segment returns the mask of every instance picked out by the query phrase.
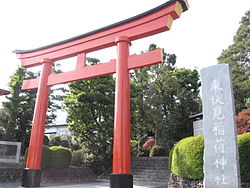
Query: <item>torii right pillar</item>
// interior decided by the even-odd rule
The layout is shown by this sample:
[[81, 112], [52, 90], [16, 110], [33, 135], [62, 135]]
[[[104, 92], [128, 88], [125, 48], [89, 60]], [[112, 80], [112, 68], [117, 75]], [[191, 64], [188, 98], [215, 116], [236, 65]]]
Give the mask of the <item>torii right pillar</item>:
[[116, 38], [117, 50], [116, 73], [116, 85], [115, 98], [114, 129], [113, 162], [113, 172], [110, 182], [111, 188], [133, 188], [133, 178], [130, 171], [130, 79], [128, 65], [128, 61], [130, 41], [128, 37], [123, 36]]

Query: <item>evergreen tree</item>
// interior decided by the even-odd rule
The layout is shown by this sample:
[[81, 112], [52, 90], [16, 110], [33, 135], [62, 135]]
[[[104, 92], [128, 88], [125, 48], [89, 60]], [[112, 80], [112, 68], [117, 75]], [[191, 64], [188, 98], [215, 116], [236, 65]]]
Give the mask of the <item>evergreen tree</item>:
[[230, 64], [230, 65], [232, 69], [232, 75], [234, 95], [235, 98], [236, 112], [237, 113], [247, 108], [248, 101], [250, 100], [250, 10], [246, 12], [245, 16], [243, 16], [238, 29], [233, 39], [233, 44], [229, 46], [225, 51], [224, 49], [218, 59], [218, 63]]
[[3, 102], [3, 107], [2, 112], [4, 112], [4, 116], [1, 116], [0, 123], [4, 130], [3, 140], [10, 141], [17, 141], [22, 143], [22, 150], [27, 147], [29, 140], [29, 135], [31, 127], [32, 120], [35, 102], [36, 92], [35, 90], [28, 90], [22, 91], [21, 89], [22, 83], [24, 79], [28, 79], [35, 78], [36, 75], [34, 73], [30, 72], [23, 68], [18, 68], [15, 73], [11, 76], [11, 80], [8, 85], [10, 89], [10, 95], [6, 96], [7, 102]]
[[[175, 67], [176, 57], [174, 54], [168, 54], [164, 53], [163, 64], [156, 65], [140, 69], [134, 71], [132, 78], [139, 88], [137, 106], [138, 104], [137, 123], [134, 127], [137, 130], [135, 139], [143, 140], [141, 139], [154, 131], [157, 144], [169, 147], [175, 142], [187, 136], [192, 135], [192, 123], [189, 119], [189, 115], [199, 112], [200, 106], [199, 89], [200, 85], [198, 73], [197, 71], [183, 68], [179, 69]], [[156, 45], [150, 44], [149, 51], [156, 49]]]
[[[33, 117], [34, 108], [35, 106], [36, 94], [37, 90], [21, 90], [23, 80], [35, 78], [40, 75], [29, 71], [24, 68], [18, 68], [14, 74], [10, 78], [11, 80], [8, 85], [10, 89], [10, 95], [6, 97], [7, 101], [3, 103], [3, 108], [0, 112], [1, 113], [0, 120], [0, 127], [3, 132], [2, 139], [8, 141], [17, 141], [22, 143], [22, 151], [23, 153], [29, 144], [29, 139]], [[50, 115], [47, 115], [47, 124], [52, 122], [56, 117], [55, 112], [59, 107], [59, 105], [55, 103], [62, 98], [60, 95], [53, 95], [54, 90], [51, 90], [51, 92], [48, 110]]]
[[[94, 166], [97, 172], [102, 172], [106, 168], [111, 165], [112, 146], [113, 134], [114, 98], [115, 82], [111, 74], [107, 76], [99, 77], [81, 81], [73, 82], [69, 84], [69, 92], [64, 100], [64, 106], [67, 113], [67, 121], [73, 134], [77, 140], [81, 142], [83, 146], [87, 151], [92, 158], [89, 162]], [[94, 65], [99, 63], [99, 60], [94, 58], [87, 58], [87, 65]]]
[[[132, 149], [136, 155], [140, 154], [141, 143], [143, 139], [153, 132], [156, 134], [157, 142], [164, 146], [168, 145], [184, 137], [192, 134], [192, 123], [188, 119], [191, 114], [196, 113], [200, 110], [199, 95], [199, 88], [200, 84], [197, 70], [181, 69], [175, 68], [176, 58], [174, 54], [164, 54], [164, 62], [165, 63], [131, 71], [131, 89], [130, 93], [131, 117], [131, 136], [133, 147]], [[76, 82], [69, 84], [69, 92], [64, 101], [64, 105], [68, 115], [68, 123], [73, 134], [78, 141], [81, 141], [83, 146], [93, 157], [93, 161], [98, 162], [99, 172], [108, 167], [108, 164], [103, 164], [110, 159], [112, 152], [113, 125], [115, 86], [115, 81], [112, 75]], [[99, 63], [99, 60], [93, 58], [88, 60], [88, 64], [91, 65]], [[157, 45], [150, 45], [149, 50], [155, 50]]]

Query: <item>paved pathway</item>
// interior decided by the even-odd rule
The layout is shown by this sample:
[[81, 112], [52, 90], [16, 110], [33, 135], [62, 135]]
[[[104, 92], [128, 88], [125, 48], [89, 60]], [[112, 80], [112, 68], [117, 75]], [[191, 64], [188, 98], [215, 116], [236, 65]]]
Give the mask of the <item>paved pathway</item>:
[[[41, 187], [52, 188], [109, 188], [109, 182], [96, 182], [94, 183], [84, 183], [78, 184], [60, 183], [42, 184]], [[134, 183], [134, 184], [133, 188], [162, 188], [164, 187], [154, 185], [150, 185], [147, 183]], [[20, 185], [20, 183], [0, 183], [0, 188], [23, 188]]]

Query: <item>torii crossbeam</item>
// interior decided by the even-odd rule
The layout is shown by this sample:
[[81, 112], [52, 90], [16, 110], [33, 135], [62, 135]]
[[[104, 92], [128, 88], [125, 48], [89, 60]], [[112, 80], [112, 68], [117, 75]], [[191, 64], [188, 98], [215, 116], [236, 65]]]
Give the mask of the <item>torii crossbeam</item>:
[[[130, 171], [130, 85], [129, 70], [148, 66], [162, 62], [162, 50], [160, 49], [139, 55], [129, 55], [129, 48], [131, 41], [169, 30], [171, 26], [172, 21], [180, 17], [181, 13], [188, 9], [188, 5], [186, 0], [171, 0], [153, 9], [128, 19], [70, 39], [35, 49], [29, 50], [16, 50], [17, 57], [21, 60], [21, 67], [31, 67], [41, 65], [43, 66], [41, 74], [39, 78], [30, 80], [24, 80], [22, 90], [34, 89], [38, 89], [31, 134], [28, 158], [22, 181], [22, 186], [27, 187], [39, 187], [41, 176], [41, 165], [42, 149], [49, 92], [51, 86], [58, 84], [98, 77], [110, 74], [116, 73], [115, 109], [114, 126], [113, 163], [113, 173], [111, 176], [110, 184], [111, 188], [133, 188], [133, 178]], [[117, 58], [106, 63], [85, 67], [86, 53], [117, 45]], [[60, 60], [77, 56], [77, 62], [75, 70], [58, 74], [52, 74], [52, 67], [55, 61]]]

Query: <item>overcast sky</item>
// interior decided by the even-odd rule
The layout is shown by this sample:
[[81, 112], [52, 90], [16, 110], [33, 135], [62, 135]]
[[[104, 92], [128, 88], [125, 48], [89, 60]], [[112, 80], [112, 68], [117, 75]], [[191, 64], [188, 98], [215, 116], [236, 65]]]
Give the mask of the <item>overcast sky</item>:
[[[85, 0], [0, 0], [0, 7], [0, 74], [1, 78], [0, 83], [0, 88], [4, 89], [8, 89], [7, 85], [10, 76], [20, 64], [20, 62], [12, 51], [16, 49], [31, 49], [46, 45], [79, 35], [131, 17], [146, 11], [166, 2], [166, 0], [93, 0], [89, 1]], [[190, 9], [182, 14], [180, 18], [174, 21], [171, 30], [154, 36], [134, 41], [130, 49], [130, 53], [140, 53], [140, 51], [147, 49], [150, 43], [155, 43], [169, 53], [175, 53], [177, 56], [177, 67], [196, 68], [200, 69], [207, 66], [217, 64], [217, 58], [222, 50], [232, 43], [233, 36], [239, 26], [239, 22], [244, 14], [250, 7], [250, 0], [189, 0]], [[90, 54], [87, 56], [94, 56], [104, 61], [115, 58], [115, 48], [100, 53]], [[2, 101], [4, 97], [0, 97], [0, 102]], [[67, 63], [73, 65], [73, 61]]]

